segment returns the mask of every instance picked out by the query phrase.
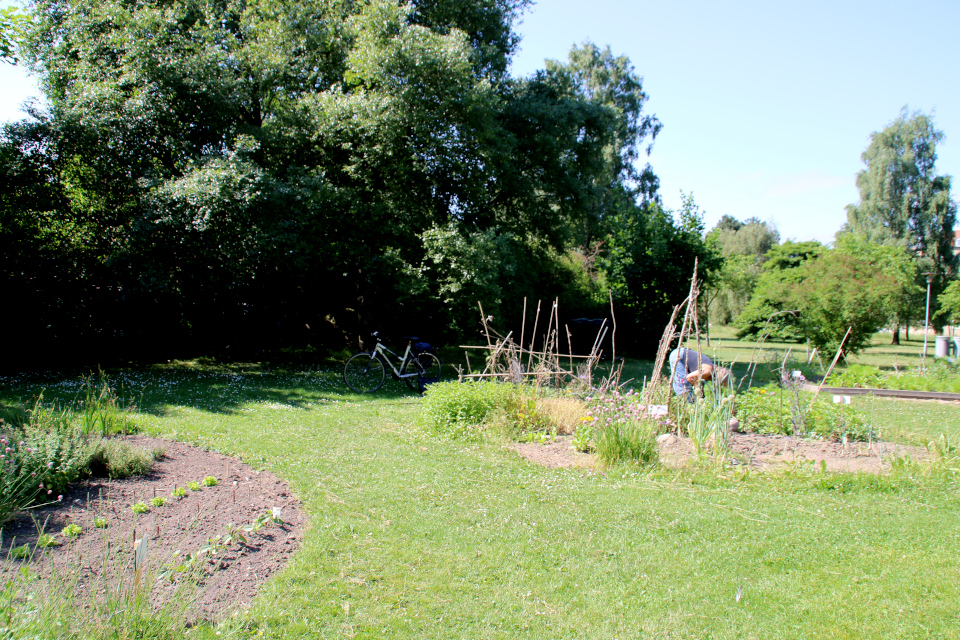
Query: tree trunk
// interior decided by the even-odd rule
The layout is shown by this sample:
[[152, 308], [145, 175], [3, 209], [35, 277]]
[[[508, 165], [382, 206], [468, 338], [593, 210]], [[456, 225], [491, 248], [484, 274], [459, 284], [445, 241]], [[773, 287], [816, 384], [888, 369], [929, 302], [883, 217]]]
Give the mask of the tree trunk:
[[900, 326], [898, 322], [894, 327], [892, 336], [891, 345], [900, 345]]

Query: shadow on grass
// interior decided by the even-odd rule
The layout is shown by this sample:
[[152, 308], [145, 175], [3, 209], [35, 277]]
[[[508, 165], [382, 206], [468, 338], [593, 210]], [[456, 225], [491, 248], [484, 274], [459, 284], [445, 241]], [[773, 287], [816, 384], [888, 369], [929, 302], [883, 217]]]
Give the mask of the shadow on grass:
[[[341, 376], [342, 362], [327, 361], [313, 367], [299, 369], [277, 368], [258, 363], [213, 364], [193, 361], [103, 372], [119, 399], [120, 407], [135, 407], [136, 411], [160, 417], [167, 416], [182, 408], [223, 415], [239, 414], [249, 404], [274, 405], [278, 408], [308, 409], [335, 402], [365, 402], [417, 397], [418, 393], [412, 390], [402, 381], [394, 381], [389, 376], [380, 390], [371, 394], [355, 394], [346, 387]], [[0, 405], [6, 414], [27, 403], [32, 403], [42, 392], [44, 403], [78, 407], [84, 396], [84, 377], [57, 378], [50, 374], [30, 378], [4, 379], [0, 388]]]

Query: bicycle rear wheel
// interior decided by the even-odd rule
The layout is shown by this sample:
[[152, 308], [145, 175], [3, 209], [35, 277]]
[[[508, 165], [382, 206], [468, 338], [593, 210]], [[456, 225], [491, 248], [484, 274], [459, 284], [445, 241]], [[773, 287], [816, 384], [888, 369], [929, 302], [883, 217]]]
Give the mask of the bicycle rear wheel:
[[439, 380], [441, 373], [442, 363], [438, 357], [432, 353], [424, 352], [416, 356], [405, 364], [402, 374], [419, 374], [403, 378], [408, 386], [413, 390], [419, 391], [420, 387], [419, 378], [424, 378], [433, 381]]
[[385, 379], [385, 368], [380, 359], [367, 352], [362, 352], [351, 357], [344, 365], [343, 376], [344, 381], [350, 389], [357, 393], [372, 393], [381, 388]]

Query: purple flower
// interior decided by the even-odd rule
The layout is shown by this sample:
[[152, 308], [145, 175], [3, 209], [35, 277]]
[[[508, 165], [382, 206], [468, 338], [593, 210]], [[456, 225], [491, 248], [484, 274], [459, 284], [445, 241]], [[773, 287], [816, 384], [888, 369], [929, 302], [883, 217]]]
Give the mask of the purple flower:
[[47, 467], [52, 469], [53, 467], [53, 462], [48, 462]]

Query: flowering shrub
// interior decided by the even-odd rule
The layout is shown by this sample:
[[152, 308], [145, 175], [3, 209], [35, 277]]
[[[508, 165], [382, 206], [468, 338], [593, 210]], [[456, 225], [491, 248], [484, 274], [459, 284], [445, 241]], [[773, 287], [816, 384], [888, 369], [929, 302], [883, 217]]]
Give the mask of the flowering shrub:
[[22, 429], [12, 429], [0, 421], [4, 433], [0, 437], [0, 517], [0, 524], [16, 511], [40, 503], [58, 500], [69, 482], [76, 480], [85, 472], [87, 456], [83, 437], [78, 431], [64, 427], [47, 432], [30, 428]]

